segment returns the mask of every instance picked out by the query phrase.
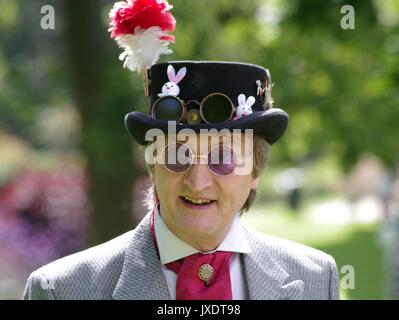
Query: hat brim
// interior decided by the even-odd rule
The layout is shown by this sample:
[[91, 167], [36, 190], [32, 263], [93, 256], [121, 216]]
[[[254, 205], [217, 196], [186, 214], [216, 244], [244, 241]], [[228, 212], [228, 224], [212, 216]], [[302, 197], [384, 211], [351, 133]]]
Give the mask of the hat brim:
[[[190, 129], [199, 134], [201, 129], [214, 129], [218, 130], [225, 129], [253, 129], [253, 133], [261, 136], [271, 145], [280, 139], [287, 127], [288, 123], [288, 114], [283, 110], [276, 108], [272, 108], [265, 111], [256, 111], [249, 115], [237, 119], [219, 123], [183, 124], [176, 124], [176, 133], [183, 129]], [[125, 124], [129, 133], [138, 144], [145, 145], [149, 142], [145, 138], [147, 132], [151, 129], [160, 129], [164, 134], [168, 134], [168, 122], [157, 120], [143, 113], [135, 111], [127, 114], [125, 118]]]

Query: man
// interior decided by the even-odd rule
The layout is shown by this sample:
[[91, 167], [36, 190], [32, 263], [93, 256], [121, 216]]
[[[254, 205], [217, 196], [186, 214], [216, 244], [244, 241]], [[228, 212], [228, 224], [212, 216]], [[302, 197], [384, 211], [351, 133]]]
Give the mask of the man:
[[149, 146], [145, 153], [149, 172], [154, 185], [151, 191], [150, 211], [136, 229], [106, 243], [51, 263], [32, 273], [28, 280], [25, 292], [25, 299], [264, 299], [335, 299], [339, 297], [336, 265], [332, 257], [317, 250], [285, 240], [248, 230], [240, 222], [240, 214], [249, 209], [254, 199], [261, 171], [267, 160], [268, 146], [276, 142], [286, 130], [288, 116], [284, 111], [271, 106], [271, 78], [267, 69], [249, 64], [222, 62], [184, 62], [156, 63], [148, 72], [147, 89], [151, 96], [149, 115], [138, 112], [127, 114], [125, 121], [128, 131], [138, 143]]

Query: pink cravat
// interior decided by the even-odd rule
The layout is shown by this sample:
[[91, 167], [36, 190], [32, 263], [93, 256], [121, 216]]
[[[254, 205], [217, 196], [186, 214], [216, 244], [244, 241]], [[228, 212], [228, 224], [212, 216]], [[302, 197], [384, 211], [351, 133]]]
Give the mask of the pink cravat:
[[230, 275], [230, 259], [232, 252], [217, 251], [217, 252], [207, 254], [197, 253], [176, 261], [166, 264], [166, 266], [177, 274], [176, 293], [176, 300], [232, 300], [232, 293]]
[[[230, 259], [233, 253], [232, 252], [216, 251], [216, 252], [204, 254], [202, 253], [197, 253], [175, 261], [166, 264], [166, 266], [177, 274], [176, 291], [176, 300], [232, 300], [232, 294], [230, 274]], [[152, 213], [151, 224], [152, 237], [158, 253], [158, 248], [156, 240], [154, 225], [154, 220], [155, 208]]]

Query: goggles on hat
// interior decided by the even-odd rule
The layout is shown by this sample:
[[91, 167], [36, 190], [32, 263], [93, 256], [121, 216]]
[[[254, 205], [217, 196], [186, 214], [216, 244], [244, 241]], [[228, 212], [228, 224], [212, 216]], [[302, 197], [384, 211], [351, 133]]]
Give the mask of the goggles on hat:
[[193, 160], [197, 159], [195, 158], [205, 159], [208, 169], [215, 175], [224, 176], [233, 173], [237, 166], [242, 164], [243, 160], [239, 159], [235, 150], [230, 145], [217, 144], [209, 150], [207, 155], [195, 155], [189, 146], [186, 144], [178, 142], [173, 142], [166, 146], [161, 153], [161, 161], [166, 169], [174, 173], [182, 173], [187, 171], [195, 163], [201, 163]]
[[177, 97], [169, 96], [161, 97], [155, 101], [151, 108], [151, 117], [157, 120], [170, 121], [175, 121], [179, 123], [197, 124], [202, 122], [209, 123], [215, 123], [227, 121], [232, 119], [235, 109], [234, 105], [227, 95], [220, 93], [212, 93], [204, 98], [201, 103], [195, 100], [191, 100], [186, 103]]

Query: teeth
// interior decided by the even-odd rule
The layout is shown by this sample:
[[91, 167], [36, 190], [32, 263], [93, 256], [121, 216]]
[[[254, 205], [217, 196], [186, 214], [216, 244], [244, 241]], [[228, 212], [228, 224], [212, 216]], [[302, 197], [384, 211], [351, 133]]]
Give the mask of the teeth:
[[184, 199], [193, 203], [198, 204], [207, 204], [211, 202], [211, 200], [201, 199], [196, 199], [188, 197], [184, 197]]

